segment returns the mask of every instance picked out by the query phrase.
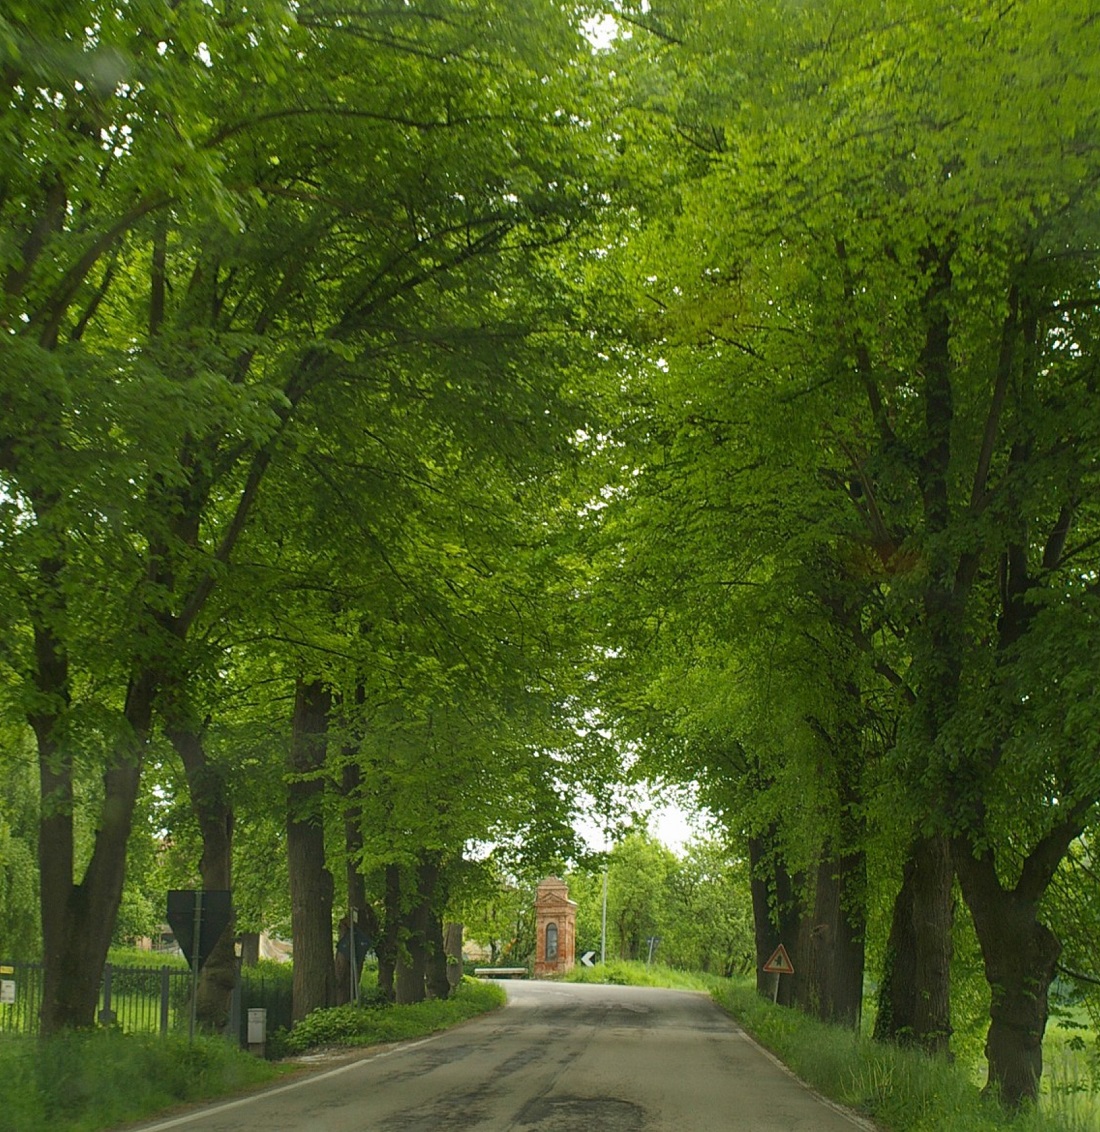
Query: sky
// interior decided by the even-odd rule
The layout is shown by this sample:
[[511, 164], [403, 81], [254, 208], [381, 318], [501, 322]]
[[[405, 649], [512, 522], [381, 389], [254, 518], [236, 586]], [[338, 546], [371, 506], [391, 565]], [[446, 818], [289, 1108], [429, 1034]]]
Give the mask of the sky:
[[[690, 795], [679, 800], [663, 792], [659, 803], [652, 790], [642, 785], [631, 786], [623, 799], [634, 811], [649, 811], [649, 832], [677, 855], [681, 855], [685, 846], [693, 838], [706, 836], [710, 815], [696, 805]], [[596, 822], [581, 819], [576, 828], [593, 851], [601, 851], [606, 847], [602, 829]]]

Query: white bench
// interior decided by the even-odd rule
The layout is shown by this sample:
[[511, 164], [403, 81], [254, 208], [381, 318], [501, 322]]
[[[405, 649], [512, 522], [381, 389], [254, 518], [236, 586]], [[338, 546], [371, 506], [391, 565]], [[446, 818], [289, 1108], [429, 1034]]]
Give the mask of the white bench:
[[479, 967], [474, 969], [474, 973], [475, 977], [484, 978], [502, 978], [525, 977], [529, 973], [526, 967]]

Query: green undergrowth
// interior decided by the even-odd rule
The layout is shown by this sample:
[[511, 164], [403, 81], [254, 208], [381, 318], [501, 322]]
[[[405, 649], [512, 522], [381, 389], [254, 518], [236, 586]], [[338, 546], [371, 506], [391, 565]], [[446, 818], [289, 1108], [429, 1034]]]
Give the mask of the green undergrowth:
[[695, 972], [680, 971], [660, 964], [646, 964], [639, 961], [615, 960], [592, 967], [576, 966], [564, 977], [564, 981], [590, 983], [659, 987], [711, 992], [721, 981], [717, 977]]
[[108, 954], [108, 962], [118, 967], [159, 969], [165, 967], [176, 969], [189, 969], [187, 961], [180, 953], [161, 951], [151, 951], [134, 947], [112, 946]]
[[325, 1046], [344, 1046], [355, 1047], [422, 1037], [503, 1005], [506, 999], [504, 991], [493, 983], [470, 979], [465, 979], [447, 1000], [431, 1000], [403, 1006], [390, 1005], [371, 1000], [363, 1005], [351, 1005], [315, 1010], [290, 1031], [280, 1030], [269, 1040], [269, 1056], [284, 1057], [302, 1053], [310, 1049]]
[[842, 1028], [825, 1025], [797, 1011], [776, 1006], [758, 995], [750, 980], [723, 981], [714, 992], [716, 1000], [802, 1079], [826, 1096], [873, 1119], [880, 1127], [896, 1132], [992, 1132], [1001, 1128], [1018, 1132], [1093, 1132], [1100, 1127], [1100, 1107], [1089, 1083], [1064, 1066], [1051, 1065], [1040, 1104], [1012, 1116], [996, 1102], [982, 1097], [974, 1082], [973, 1067], [881, 1044]]
[[124, 1035], [114, 1029], [67, 1033], [43, 1041], [35, 1037], [0, 1035], [0, 1077], [4, 1096], [0, 1108], [0, 1132], [95, 1132], [144, 1118], [181, 1103], [208, 1100], [264, 1084], [286, 1071], [238, 1050], [221, 1038], [197, 1037], [193, 1043], [177, 1036]]

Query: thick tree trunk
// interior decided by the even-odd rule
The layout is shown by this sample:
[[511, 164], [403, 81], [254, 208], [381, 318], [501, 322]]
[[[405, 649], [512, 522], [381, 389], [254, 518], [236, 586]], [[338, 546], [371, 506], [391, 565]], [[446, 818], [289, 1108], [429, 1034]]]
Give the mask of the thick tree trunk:
[[431, 909], [429, 913], [429, 952], [427, 974], [427, 989], [430, 997], [440, 999], [448, 998], [452, 989], [448, 974], [448, 962], [442, 920], [435, 910]]
[[796, 995], [795, 978], [787, 974], [778, 978], [762, 969], [782, 942], [792, 959], [799, 949], [803, 908], [797, 892], [798, 881], [792, 879], [782, 859], [778, 844], [778, 829], [774, 824], [761, 833], [749, 838], [750, 885], [754, 922], [754, 942], [756, 958], [756, 980], [758, 993], [783, 1005], [793, 1005]]
[[854, 853], [837, 860], [825, 860], [818, 865], [813, 917], [807, 924], [806, 942], [800, 953], [806, 965], [805, 1008], [823, 1021], [858, 1028], [862, 1005], [865, 921], [863, 911], [863, 895], [865, 888], [865, 862], [862, 853]]
[[384, 919], [380, 939], [376, 947], [379, 965], [378, 983], [380, 992], [391, 1002], [396, 1000], [396, 988], [395, 984], [397, 957], [400, 932], [402, 896], [401, 869], [396, 863], [385, 866]]
[[439, 859], [433, 854], [422, 856], [417, 869], [414, 902], [402, 918], [402, 926], [397, 953], [396, 976], [396, 1002], [401, 1005], [423, 1001], [427, 993], [428, 964], [431, 952], [433, 927], [433, 902], [439, 878]]
[[991, 989], [990, 1022], [985, 1049], [988, 1062], [987, 1091], [1012, 1108], [1037, 1099], [1043, 1067], [1042, 1044], [1049, 1012], [1048, 994], [1062, 948], [1059, 939], [1037, 918], [1038, 901], [1001, 887], [991, 853], [975, 858], [968, 844], [960, 839], [955, 846], [956, 868], [966, 902], [972, 915], [982, 952], [986, 977]]
[[[232, 852], [233, 812], [228, 800], [228, 788], [223, 770], [209, 760], [199, 728], [190, 717], [189, 711], [177, 700], [168, 711], [167, 733], [183, 764], [188, 784], [192, 811], [198, 823], [202, 844], [199, 871], [203, 890], [232, 891]], [[227, 1025], [237, 974], [232, 918], [203, 967], [198, 982], [196, 1018], [200, 1027], [207, 1031], [221, 1031]]]
[[945, 837], [935, 836], [916, 839], [903, 869], [902, 885], [895, 902], [885, 958], [874, 1034], [877, 1039], [921, 1048], [930, 1053], [948, 1053], [950, 1041], [950, 967], [953, 947], [952, 940], [953, 911], [951, 854]]
[[242, 967], [250, 968], [258, 966], [260, 955], [260, 932], [244, 932], [240, 934], [241, 950], [240, 962]]
[[447, 964], [447, 976], [449, 984], [452, 990], [460, 984], [463, 976], [463, 960], [462, 953], [464, 924], [451, 922], [444, 925], [444, 948]]
[[803, 953], [805, 936], [803, 925], [807, 918], [802, 896], [804, 888], [804, 876], [800, 874], [791, 875], [782, 860], [777, 860], [774, 867], [775, 881], [776, 920], [780, 939], [786, 947], [795, 969], [795, 975], [779, 975], [775, 999], [778, 1004], [790, 1007], [799, 1003], [801, 990], [800, 981], [806, 965], [799, 960]]
[[[380, 945], [380, 927], [376, 913], [367, 898], [365, 881], [360, 868], [363, 843], [360, 791], [361, 777], [359, 766], [350, 761], [345, 763], [341, 781], [341, 791], [344, 801], [344, 823], [347, 899], [347, 905], [353, 912], [357, 928], [377, 949]], [[353, 978], [349, 955], [338, 949], [335, 965], [336, 989], [336, 1004], [343, 1004], [353, 999], [352, 984]], [[357, 969], [354, 979], [357, 986], [365, 955], [357, 951], [355, 956]], [[345, 750], [345, 757], [350, 759], [353, 753]]]
[[426, 908], [421, 904], [405, 915], [398, 948], [395, 975], [395, 1000], [397, 1004], [404, 1005], [424, 1001], [427, 991], [426, 982], [428, 951], [428, 936], [429, 926]]
[[916, 1039], [915, 1014], [917, 978], [916, 967], [916, 941], [914, 921], [914, 850], [911, 850], [903, 866], [901, 886], [895, 897], [877, 999], [877, 1010], [873, 1036], [878, 1041], [909, 1045], [914, 1044]]
[[327, 721], [331, 697], [320, 681], [298, 682], [296, 689], [288, 785], [287, 844], [290, 884], [293, 958], [292, 1020], [299, 1021], [313, 1010], [333, 1004], [335, 978], [332, 938], [334, 880], [326, 867], [324, 836], [324, 777]]
[[39, 832], [40, 897], [44, 961], [43, 995], [40, 1018], [44, 1036], [68, 1028], [87, 1028], [95, 1024], [100, 981], [117, 918], [125, 876], [127, 846], [139, 787], [141, 762], [151, 720], [156, 681], [146, 672], [130, 685], [124, 709], [128, 732], [103, 775], [103, 800], [93, 851], [81, 882], [74, 883], [73, 778], [72, 754], [58, 738], [68, 702], [68, 667], [60, 644], [48, 629], [35, 628], [39, 691], [48, 691], [50, 709], [29, 717], [38, 743], [41, 797]]
[[757, 992], [762, 996], [772, 998], [775, 976], [764, 971], [764, 966], [781, 942], [773, 911], [771, 896], [773, 885], [769, 883], [770, 863], [773, 837], [763, 834], [748, 837], [748, 846], [750, 869], [750, 888], [753, 913]]

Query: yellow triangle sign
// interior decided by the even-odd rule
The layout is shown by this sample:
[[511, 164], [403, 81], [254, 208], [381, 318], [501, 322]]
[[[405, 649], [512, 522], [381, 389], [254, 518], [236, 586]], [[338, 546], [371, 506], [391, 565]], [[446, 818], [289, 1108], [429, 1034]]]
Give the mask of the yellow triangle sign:
[[790, 975], [794, 973], [793, 965], [783, 944], [780, 944], [769, 959], [763, 966], [763, 970], [768, 973], [785, 974]]

